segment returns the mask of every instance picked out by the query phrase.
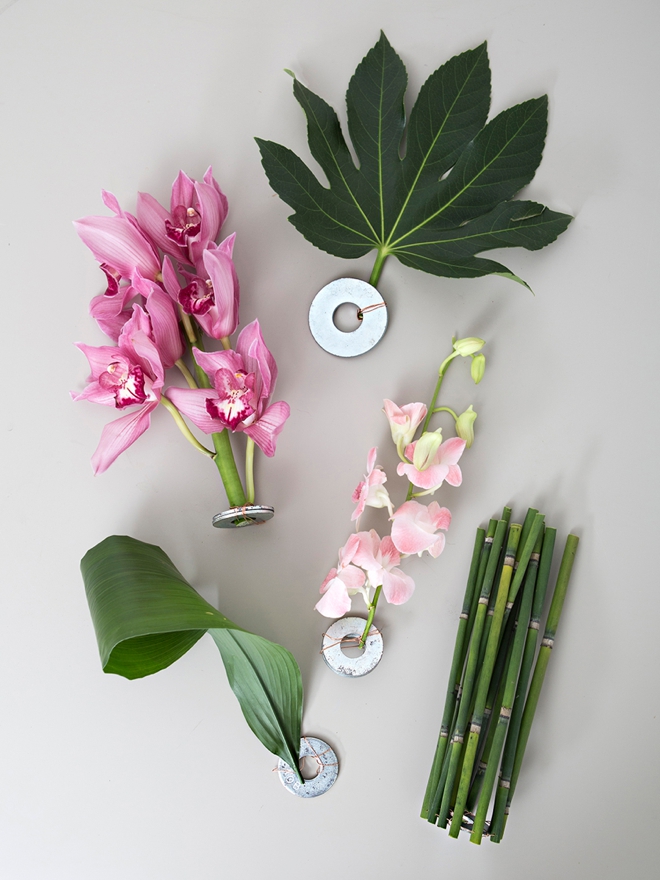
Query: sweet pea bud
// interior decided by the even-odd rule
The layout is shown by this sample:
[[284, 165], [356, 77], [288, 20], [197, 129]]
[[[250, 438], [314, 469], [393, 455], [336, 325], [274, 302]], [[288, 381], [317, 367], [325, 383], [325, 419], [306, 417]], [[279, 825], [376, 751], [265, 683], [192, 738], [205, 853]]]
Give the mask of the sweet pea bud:
[[442, 442], [442, 432], [440, 428], [437, 431], [424, 433], [417, 442], [413, 454], [413, 465], [419, 471], [423, 471], [430, 467], [434, 460], [438, 449]]
[[466, 357], [477, 353], [485, 345], [485, 341], [477, 337], [467, 337], [454, 341], [453, 346], [454, 350], [463, 357]]
[[485, 372], [486, 360], [484, 354], [477, 354], [473, 356], [471, 367], [471, 376], [475, 384], [479, 384], [483, 377]]
[[474, 423], [477, 417], [477, 413], [473, 411], [472, 405], [470, 405], [467, 410], [460, 414], [455, 424], [456, 434], [465, 441], [467, 448], [471, 447], [474, 439]]

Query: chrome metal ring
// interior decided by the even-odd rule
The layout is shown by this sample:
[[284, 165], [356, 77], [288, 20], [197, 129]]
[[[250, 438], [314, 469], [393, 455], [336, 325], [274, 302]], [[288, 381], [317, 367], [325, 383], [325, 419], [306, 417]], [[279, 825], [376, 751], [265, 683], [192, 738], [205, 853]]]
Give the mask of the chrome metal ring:
[[266, 505], [246, 505], [242, 507], [233, 507], [215, 515], [212, 519], [212, 525], [217, 528], [227, 529], [232, 528], [240, 528], [253, 525], [257, 525], [267, 521], [274, 516], [274, 507]]
[[344, 653], [341, 646], [343, 641], [349, 639], [357, 641], [363, 633], [366, 621], [358, 617], [346, 617], [334, 622], [324, 633], [321, 652], [324, 660], [330, 669], [337, 674], [346, 677], [359, 677], [370, 673], [381, 660], [383, 652], [383, 637], [373, 624], [366, 639], [364, 651], [360, 656], [351, 658]]
[[335, 752], [326, 742], [316, 737], [308, 736], [301, 738], [300, 747], [300, 759], [307, 757], [314, 758], [319, 766], [319, 772], [315, 777], [306, 780], [301, 784], [290, 765], [280, 758], [277, 768], [281, 782], [289, 792], [299, 797], [306, 798], [311, 798], [319, 796], [325, 793], [332, 787], [338, 776], [338, 760]]
[[[312, 302], [309, 313], [309, 324], [311, 333], [318, 344], [329, 353], [342, 357], [354, 357], [367, 352], [379, 342], [386, 330], [388, 317], [386, 304], [376, 288], [364, 281], [352, 278], [343, 278], [332, 282], [321, 289]], [[360, 327], [350, 332], [345, 332], [338, 329], [333, 320], [334, 313], [339, 306], [346, 303], [355, 304], [360, 320]]]

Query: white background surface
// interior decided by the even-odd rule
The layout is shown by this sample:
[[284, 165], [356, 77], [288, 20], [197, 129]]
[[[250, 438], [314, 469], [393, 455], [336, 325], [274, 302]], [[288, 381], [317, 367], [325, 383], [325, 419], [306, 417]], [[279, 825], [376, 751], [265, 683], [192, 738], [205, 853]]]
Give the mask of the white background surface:
[[[564, 878], [651, 876], [656, 859], [658, 760], [657, 471], [658, 7], [654, 0], [522, 2], [518, 0], [341, 0], [337, 2], [190, 0], [22, 0], [0, 3], [1, 270], [4, 311], [2, 435], [3, 482], [0, 873], [9, 880], [171, 880], [192, 877], [365, 877]], [[445, 281], [388, 262], [379, 286], [390, 308], [390, 328], [376, 349], [355, 361], [332, 358], [316, 346], [307, 329], [308, 303], [323, 284], [346, 273], [368, 278], [373, 257], [349, 264], [314, 249], [285, 221], [289, 211], [267, 186], [253, 135], [279, 141], [307, 158], [304, 121], [284, 66], [341, 111], [348, 78], [383, 28], [410, 72], [409, 105], [426, 76], [449, 57], [488, 38], [493, 78], [493, 112], [547, 91], [551, 98], [546, 156], [526, 195], [577, 216], [559, 242], [540, 252], [506, 251], [501, 259], [534, 287], [535, 297], [503, 278]], [[139, 189], [165, 201], [179, 167], [199, 178], [210, 162], [231, 203], [225, 234], [235, 230], [243, 326], [257, 316], [281, 370], [277, 393], [293, 410], [274, 459], [257, 461], [258, 500], [276, 505], [277, 517], [264, 528], [221, 534], [209, 522], [225, 503], [215, 468], [186, 445], [163, 410], [151, 429], [101, 477], [92, 477], [89, 461], [109, 411], [67, 397], [86, 382], [87, 364], [72, 342], [105, 343], [87, 312], [89, 299], [102, 290], [102, 275], [70, 225], [73, 218], [105, 212], [98, 192], [105, 187], [131, 212]], [[579, 555], [505, 839], [501, 846], [454, 841], [417, 818], [435, 742], [474, 529], [507, 504], [541, 507], [563, 537], [570, 528], [582, 536]], [[304, 732], [328, 738], [341, 756], [340, 779], [328, 795], [310, 803], [289, 796], [271, 771], [276, 762], [247, 729], [212, 641], [206, 637], [173, 667], [135, 683], [102, 673], [78, 567], [85, 550], [113, 532], [160, 544], [203, 595], [239, 624], [290, 647], [301, 665], [306, 691]], [[378, 611], [387, 647], [379, 670], [362, 681], [343, 681], [327, 671], [317, 652], [325, 621], [312, 609], [322, 580], [350, 531], [351, 496], [372, 445], [379, 445], [395, 501], [403, 500], [381, 401], [427, 400], [453, 332], [487, 338], [487, 377], [475, 390], [462, 363], [451, 370], [443, 403], [478, 410], [477, 441], [463, 460], [464, 486], [437, 493], [455, 516], [443, 557], [407, 562], [418, 588], [409, 605]], [[364, 526], [384, 524], [375, 511]]]

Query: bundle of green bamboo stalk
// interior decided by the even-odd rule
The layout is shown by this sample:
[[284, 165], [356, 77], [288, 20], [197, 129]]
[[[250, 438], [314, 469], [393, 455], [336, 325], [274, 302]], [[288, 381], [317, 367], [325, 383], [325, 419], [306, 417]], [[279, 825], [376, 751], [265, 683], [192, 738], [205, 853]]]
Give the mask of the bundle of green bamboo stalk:
[[[574, 534], [567, 537], [543, 637], [537, 654], [537, 644], [557, 530], [544, 525], [544, 515], [530, 507], [523, 524], [510, 523], [511, 509], [505, 507], [501, 520], [491, 520], [487, 530], [478, 529], [461, 613], [439, 737], [422, 808], [422, 817], [444, 829], [449, 824], [449, 835], [456, 838], [462, 828], [471, 832], [470, 841], [480, 844], [484, 834], [497, 843], [502, 839], [566, 592], [579, 539]], [[494, 800], [489, 822], [487, 815]]]

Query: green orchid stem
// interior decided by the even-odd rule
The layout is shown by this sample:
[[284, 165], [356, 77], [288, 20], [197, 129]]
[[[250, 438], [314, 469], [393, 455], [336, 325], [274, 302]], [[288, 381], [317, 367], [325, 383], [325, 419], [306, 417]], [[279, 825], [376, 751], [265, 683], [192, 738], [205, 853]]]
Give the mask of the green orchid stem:
[[459, 420], [458, 419], [458, 415], [451, 408], [444, 406], [440, 406], [442, 407], [437, 407], [432, 410], [433, 414], [441, 412], [447, 412], [451, 414], [455, 421]]
[[368, 615], [365, 628], [359, 642], [359, 648], [364, 649], [369, 632], [372, 625], [378, 601], [382, 590], [382, 586], [377, 586], [373, 599], [369, 607]]
[[247, 500], [248, 504], [254, 504], [255, 498], [254, 473], [254, 458], [255, 444], [253, 439], [248, 436], [247, 438], [246, 453], [246, 461], [245, 468], [246, 480]]
[[186, 439], [199, 451], [205, 455], [214, 458], [214, 453], [201, 444], [194, 436], [191, 432], [177, 408], [166, 397], [161, 396], [160, 402], [172, 415], [177, 425]]
[[383, 269], [384, 264], [389, 252], [379, 249], [378, 253], [369, 281], [372, 286], [376, 287]]
[[189, 315], [183, 311], [183, 307], [179, 306], [179, 313], [181, 321], [185, 331], [186, 336], [191, 345], [197, 344], [197, 337]]
[[228, 501], [231, 507], [244, 507], [248, 502], [239, 476], [231, 446], [228, 428], [220, 432], [212, 433], [212, 437], [216, 453], [213, 458], [220, 474], [227, 496]]
[[178, 368], [186, 380], [186, 381], [190, 389], [197, 389], [198, 387], [197, 383], [192, 375], [190, 371], [181, 358], [174, 363]]

